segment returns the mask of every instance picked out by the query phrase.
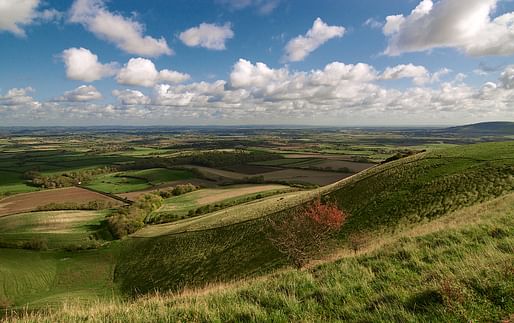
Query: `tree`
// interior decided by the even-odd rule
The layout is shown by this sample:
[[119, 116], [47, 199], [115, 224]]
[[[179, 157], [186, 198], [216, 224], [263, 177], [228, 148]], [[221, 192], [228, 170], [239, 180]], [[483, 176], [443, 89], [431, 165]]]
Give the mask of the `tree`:
[[290, 261], [298, 268], [303, 267], [307, 261], [317, 254], [323, 251], [327, 246], [334, 233], [338, 231], [346, 220], [346, 215], [332, 203], [324, 204], [318, 199], [304, 207], [292, 211], [284, 217], [278, 218], [271, 217], [268, 219], [271, 229], [268, 238], [280, 252], [287, 256]]

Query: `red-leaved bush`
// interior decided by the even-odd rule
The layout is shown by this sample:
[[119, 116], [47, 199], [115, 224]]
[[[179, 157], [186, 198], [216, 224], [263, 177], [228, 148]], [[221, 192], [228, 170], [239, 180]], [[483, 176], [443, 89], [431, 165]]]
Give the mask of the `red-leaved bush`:
[[269, 218], [271, 229], [270, 233], [268, 237], [279, 251], [288, 257], [291, 262], [299, 268], [303, 266], [309, 260], [327, 248], [334, 233], [339, 230], [346, 220], [346, 215], [334, 203], [323, 203], [318, 199], [302, 208], [292, 211], [285, 216], [278, 218]]

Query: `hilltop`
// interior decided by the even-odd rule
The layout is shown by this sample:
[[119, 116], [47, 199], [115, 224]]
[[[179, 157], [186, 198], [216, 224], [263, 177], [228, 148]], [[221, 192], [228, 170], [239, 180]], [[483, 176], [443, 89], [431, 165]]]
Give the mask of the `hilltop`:
[[443, 130], [445, 132], [459, 134], [482, 135], [492, 135], [490, 136], [499, 135], [514, 135], [514, 122], [484, 122], [480, 123], [460, 126], [455, 127], [447, 128]]

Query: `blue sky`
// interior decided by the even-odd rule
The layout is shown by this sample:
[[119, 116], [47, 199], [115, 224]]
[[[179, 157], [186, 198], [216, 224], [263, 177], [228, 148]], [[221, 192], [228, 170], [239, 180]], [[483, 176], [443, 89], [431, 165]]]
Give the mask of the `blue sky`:
[[111, 124], [137, 125], [164, 124], [262, 124], [279, 123], [333, 125], [393, 125], [454, 124], [492, 120], [513, 120], [514, 80], [514, 2], [498, 0], [357, 0], [178, 0], [168, 1], [110, 0], [41, 1], [37, 0], [0, 0], [0, 125], [80, 125]]

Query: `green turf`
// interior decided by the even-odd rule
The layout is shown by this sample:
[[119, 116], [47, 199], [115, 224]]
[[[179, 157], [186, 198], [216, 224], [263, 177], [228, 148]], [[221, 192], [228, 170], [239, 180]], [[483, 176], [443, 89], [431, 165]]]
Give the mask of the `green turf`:
[[[339, 260], [304, 270], [287, 269], [257, 280], [250, 279], [204, 291], [166, 295], [162, 294], [129, 301], [109, 301], [87, 304], [68, 305], [20, 317], [19, 322], [43, 320], [47, 322], [93, 320], [111, 322], [134, 321], [241, 322], [340, 322], [507, 322], [514, 310], [514, 194], [504, 198], [459, 211], [451, 215], [395, 235], [393, 240], [382, 245], [383, 237], [370, 237], [369, 246], [378, 245], [366, 253], [354, 256], [349, 255]], [[174, 285], [169, 274], [152, 267], [151, 263], [168, 266], [164, 259], [143, 253], [136, 253], [133, 258], [144, 258], [147, 264], [136, 268], [150, 273], [155, 282]], [[185, 272], [182, 277], [177, 275], [176, 279], [202, 280], [209, 271], [199, 271], [197, 267], [184, 268], [178, 256], [178, 272]], [[170, 241], [153, 240], [139, 243], [145, 249], [169, 253]], [[213, 248], [209, 243], [206, 250], [232, 254], [246, 264], [247, 258], [239, 254], [240, 248], [227, 245], [225, 250]], [[197, 265], [217, 270], [204, 263], [206, 254], [191, 254]], [[234, 262], [235, 268], [227, 267], [223, 274], [239, 269], [239, 263]], [[203, 244], [213, 240], [187, 240]]]
[[102, 223], [109, 211], [53, 211], [33, 212], [13, 215], [0, 218], [0, 242], [7, 243], [16, 243], [21, 244], [36, 239], [44, 240], [48, 248], [63, 248], [74, 246], [85, 246], [89, 244], [94, 240], [100, 240], [110, 237]]
[[153, 185], [157, 185], [172, 181], [183, 180], [194, 178], [194, 174], [187, 170], [176, 170], [160, 168], [152, 168], [154, 169], [149, 169], [134, 171], [127, 171], [120, 174], [123, 176], [127, 176], [141, 178], [146, 180]]
[[116, 295], [118, 289], [112, 282], [112, 278], [117, 250], [116, 245], [110, 248], [90, 251], [74, 252], [63, 252], [59, 251], [39, 252], [16, 249], [0, 249], [0, 296], [18, 306], [28, 305], [34, 307], [67, 301], [71, 296], [75, 299], [95, 299], [99, 297], [107, 297]]
[[26, 180], [22, 179], [22, 174], [16, 172], [8, 171], [4, 171], [0, 170], [0, 197], [3, 195], [9, 195], [28, 192], [37, 191], [38, 189], [37, 187], [29, 186]]
[[100, 175], [90, 182], [85, 186], [96, 190], [109, 193], [121, 193], [137, 191], [147, 189], [153, 186], [147, 181], [143, 179], [138, 178], [122, 177], [120, 173], [113, 173], [111, 174]]

